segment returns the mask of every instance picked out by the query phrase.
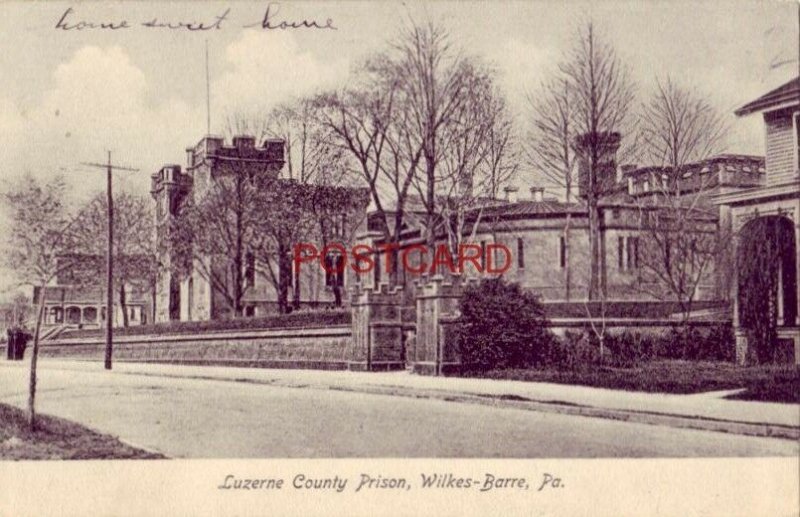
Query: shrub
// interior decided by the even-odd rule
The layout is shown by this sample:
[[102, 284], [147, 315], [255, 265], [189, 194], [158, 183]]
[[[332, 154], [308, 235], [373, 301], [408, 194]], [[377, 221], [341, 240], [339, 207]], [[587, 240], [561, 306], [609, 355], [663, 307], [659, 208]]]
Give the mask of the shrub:
[[709, 327], [703, 327], [689, 326], [685, 328], [676, 327], [660, 337], [655, 344], [655, 356], [660, 358], [671, 359], [724, 361], [733, 361], [735, 356], [735, 339], [732, 326], [724, 324], [720, 324]]
[[537, 296], [521, 289], [518, 284], [505, 282], [502, 278], [485, 279], [466, 289], [460, 302], [461, 317], [455, 326], [454, 333], [459, 344], [462, 363], [468, 370], [483, 371], [496, 368], [512, 368], [527, 367], [543, 363], [553, 342], [553, 336], [547, 328], [547, 323], [542, 306]]
[[626, 330], [624, 332], [607, 336], [605, 342], [610, 354], [609, 363], [615, 366], [626, 367], [638, 365], [642, 362], [652, 358], [654, 347], [654, 340], [650, 335], [639, 332]]
[[588, 332], [577, 332], [567, 331], [563, 337], [554, 337], [545, 361], [547, 366], [560, 370], [577, 371], [584, 371], [601, 363], [598, 343], [592, 340]]
[[580, 371], [599, 366], [624, 367], [633, 367], [655, 359], [673, 359], [699, 361], [732, 361], [735, 355], [734, 338], [732, 328], [728, 325], [716, 325], [709, 327], [690, 326], [686, 328], [673, 328], [661, 334], [653, 334], [628, 330], [618, 333], [607, 333], [604, 337], [604, 355], [600, 356], [599, 340], [594, 332], [587, 330], [580, 332], [568, 332], [562, 337], [556, 339], [547, 358], [547, 365], [557, 369]]

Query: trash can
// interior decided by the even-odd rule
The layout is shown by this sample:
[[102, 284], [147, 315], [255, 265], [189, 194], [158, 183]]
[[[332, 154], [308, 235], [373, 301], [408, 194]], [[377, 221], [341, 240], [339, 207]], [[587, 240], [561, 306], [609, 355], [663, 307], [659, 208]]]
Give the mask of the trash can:
[[20, 330], [17, 337], [16, 350], [15, 360], [23, 360], [25, 350], [27, 346], [27, 342], [32, 338], [32, 335], [22, 330]]
[[8, 341], [7, 342], [7, 360], [22, 360], [24, 356], [24, 352], [28, 341], [30, 340], [31, 336], [23, 330], [18, 328], [12, 328], [7, 330]]

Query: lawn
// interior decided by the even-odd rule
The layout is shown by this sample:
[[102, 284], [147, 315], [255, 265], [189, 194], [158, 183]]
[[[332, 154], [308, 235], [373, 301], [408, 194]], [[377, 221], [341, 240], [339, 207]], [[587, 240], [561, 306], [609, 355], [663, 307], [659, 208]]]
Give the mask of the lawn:
[[157, 459], [163, 456], [138, 449], [125, 444], [111, 436], [98, 433], [70, 421], [45, 415], [39, 415], [37, 419], [37, 429], [32, 433], [28, 428], [26, 414], [20, 409], [0, 403], [0, 460], [48, 460], [71, 459], [77, 460], [98, 459]]
[[791, 403], [800, 403], [800, 367], [793, 365], [773, 365], [740, 367], [730, 363], [669, 360], [659, 360], [627, 368], [603, 366], [589, 367], [579, 370], [533, 369], [515, 369], [493, 370], [474, 375], [489, 378], [582, 385], [622, 390], [664, 393], [687, 394], [718, 390], [745, 389], [745, 391], [731, 397], [739, 399]]

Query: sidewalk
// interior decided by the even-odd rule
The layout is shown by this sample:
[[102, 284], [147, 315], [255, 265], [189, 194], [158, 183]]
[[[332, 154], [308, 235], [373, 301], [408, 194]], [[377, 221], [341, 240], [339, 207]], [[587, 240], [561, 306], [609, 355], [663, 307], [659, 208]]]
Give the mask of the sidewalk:
[[[721, 431], [738, 434], [796, 439], [800, 438], [800, 405], [723, 399], [730, 391], [685, 395], [642, 393], [570, 385], [468, 378], [419, 376], [404, 372], [366, 372], [264, 369], [117, 362], [114, 366], [114, 373], [257, 383], [290, 388], [333, 389], [387, 395], [437, 399], [460, 402], [497, 405], [526, 409], [622, 420], [677, 427]], [[96, 362], [42, 359], [39, 364], [42, 369], [77, 369], [83, 371], [103, 371], [102, 363]], [[0, 362], [1, 367], [27, 367], [27, 362]]]

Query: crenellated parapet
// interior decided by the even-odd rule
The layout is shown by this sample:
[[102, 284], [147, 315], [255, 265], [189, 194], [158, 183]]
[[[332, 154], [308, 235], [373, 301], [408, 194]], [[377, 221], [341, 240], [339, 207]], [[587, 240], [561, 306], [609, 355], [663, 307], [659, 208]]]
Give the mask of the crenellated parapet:
[[192, 188], [192, 177], [182, 172], [180, 165], [171, 164], [164, 166], [156, 172], [151, 175], [151, 194], [155, 200], [166, 190], [168, 190], [167, 196], [173, 195], [171, 191], [175, 191], [177, 194], [184, 195]]
[[350, 292], [353, 337], [351, 346], [348, 351], [348, 367], [352, 370], [386, 370], [403, 368], [405, 364], [402, 315], [403, 287], [380, 284], [376, 287], [354, 286]]
[[457, 273], [453, 273], [445, 277], [439, 274], [436, 274], [429, 277], [423, 274], [420, 279], [414, 282], [417, 298], [428, 298], [432, 297], [443, 298], [453, 298], [460, 299], [465, 289], [469, 286], [478, 283], [479, 279], [471, 276], [466, 277]]
[[351, 303], [358, 304], [368, 303], [372, 301], [377, 302], [394, 302], [397, 298], [401, 296], [404, 289], [402, 285], [390, 286], [386, 283], [381, 283], [374, 287], [357, 284], [350, 288], [351, 298]]
[[416, 332], [414, 348], [410, 356], [414, 371], [421, 374], [438, 375], [457, 372], [461, 367], [458, 345], [454, 335], [454, 326], [460, 316], [459, 305], [465, 289], [479, 279], [455, 274], [446, 278], [437, 274], [429, 278], [424, 277], [415, 283], [416, 292], [417, 316]]

